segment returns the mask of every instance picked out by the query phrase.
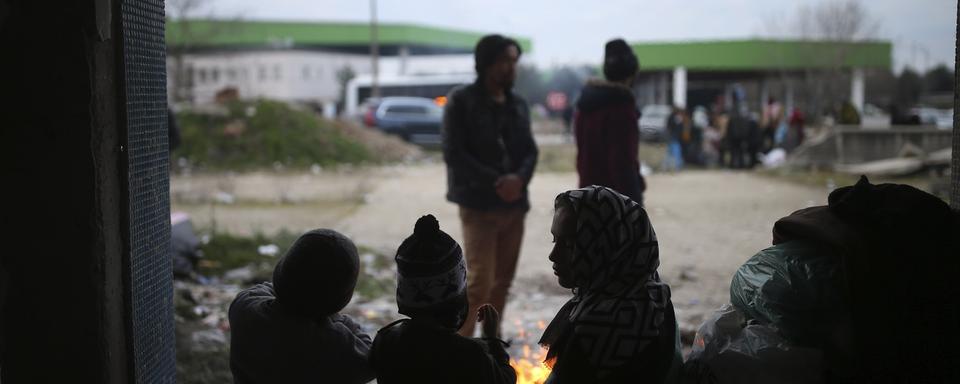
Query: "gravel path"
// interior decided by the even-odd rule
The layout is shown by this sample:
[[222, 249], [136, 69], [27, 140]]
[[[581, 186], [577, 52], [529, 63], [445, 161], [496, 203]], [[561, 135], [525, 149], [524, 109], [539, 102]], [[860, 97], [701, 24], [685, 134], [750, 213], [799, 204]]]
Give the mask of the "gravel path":
[[[421, 215], [431, 213], [437, 216], [443, 229], [460, 241], [461, 233], [456, 206], [445, 200], [445, 170], [442, 162], [340, 172], [326, 171], [300, 174], [198, 175], [173, 178], [174, 210], [187, 210], [201, 227], [215, 219], [219, 228], [234, 232], [248, 233], [254, 231], [272, 232], [284, 228], [298, 232], [322, 226], [335, 228], [347, 234], [358, 243], [392, 254], [403, 239], [411, 233], [414, 221]], [[745, 172], [719, 171], [686, 171], [674, 174], [656, 174], [648, 177], [647, 207], [660, 241], [662, 278], [672, 286], [674, 302], [683, 331], [691, 332], [710, 311], [728, 301], [729, 278], [744, 260], [770, 244], [772, 224], [779, 218], [804, 207], [825, 203], [826, 190], [789, 183]], [[552, 245], [549, 230], [554, 195], [576, 186], [576, 175], [572, 173], [538, 173], [531, 185], [532, 208], [528, 216], [518, 274], [505, 319], [505, 332], [516, 335], [534, 333], [538, 320], [548, 321], [570, 293], [557, 288], [547, 256]], [[212, 204], [208, 200], [218, 192], [228, 192], [237, 201], [233, 204]]]

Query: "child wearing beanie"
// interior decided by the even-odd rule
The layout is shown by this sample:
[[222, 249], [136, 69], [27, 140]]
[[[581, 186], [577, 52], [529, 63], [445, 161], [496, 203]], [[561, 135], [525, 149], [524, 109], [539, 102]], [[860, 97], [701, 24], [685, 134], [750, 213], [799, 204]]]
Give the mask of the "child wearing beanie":
[[414, 233], [403, 242], [397, 251], [398, 277], [397, 300], [400, 313], [410, 317], [390, 324], [378, 332], [370, 354], [370, 360], [379, 384], [408, 383], [472, 383], [495, 384], [516, 382], [516, 373], [509, 364], [509, 356], [504, 348], [505, 343], [498, 339], [498, 313], [488, 304], [480, 308], [478, 316], [483, 325], [483, 337], [478, 339], [460, 336], [457, 332], [467, 317], [468, 304], [466, 294], [466, 267], [461, 248], [450, 236], [439, 229], [439, 223], [433, 215], [426, 215], [417, 220]]
[[232, 330], [230, 364], [235, 383], [368, 383], [374, 375], [366, 360], [372, 341], [350, 317], [337, 313], [351, 300], [359, 272], [359, 260], [356, 247], [350, 239], [333, 230], [322, 229], [308, 232], [296, 240], [274, 269], [273, 282], [262, 283], [240, 292], [229, 308], [229, 322]]

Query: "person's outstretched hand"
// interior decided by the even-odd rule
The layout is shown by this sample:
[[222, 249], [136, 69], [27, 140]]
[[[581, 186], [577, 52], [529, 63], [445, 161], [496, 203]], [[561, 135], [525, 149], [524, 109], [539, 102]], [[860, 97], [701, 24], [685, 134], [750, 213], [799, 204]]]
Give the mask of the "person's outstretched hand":
[[493, 306], [489, 304], [484, 304], [477, 309], [477, 321], [482, 323], [482, 337], [487, 338], [498, 338], [499, 318], [499, 314]]

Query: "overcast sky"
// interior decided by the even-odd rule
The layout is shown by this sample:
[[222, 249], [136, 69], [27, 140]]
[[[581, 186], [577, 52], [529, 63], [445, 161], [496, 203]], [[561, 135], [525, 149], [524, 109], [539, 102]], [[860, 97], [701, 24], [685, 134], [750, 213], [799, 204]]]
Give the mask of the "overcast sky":
[[[534, 49], [525, 59], [543, 68], [561, 64], [584, 63], [595, 64], [601, 60], [604, 42], [613, 37], [622, 37], [629, 41], [659, 41], [733, 39], [790, 34], [789, 25], [801, 4], [815, 4], [824, 0], [491, 0], [378, 0], [378, 12], [380, 21], [411, 23], [521, 36], [532, 39]], [[862, 2], [878, 25], [876, 36], [894, 43], [894, 65], [897, 70], [906, 65], [921, 69], [943, 63], [953, 67], [957, 8], [956, 0], [867, 0]], [[210, 4], [197, 16], [238, 17], [249, 19], [368, 22], [370, 15], [369, 0], [205, 0]]]

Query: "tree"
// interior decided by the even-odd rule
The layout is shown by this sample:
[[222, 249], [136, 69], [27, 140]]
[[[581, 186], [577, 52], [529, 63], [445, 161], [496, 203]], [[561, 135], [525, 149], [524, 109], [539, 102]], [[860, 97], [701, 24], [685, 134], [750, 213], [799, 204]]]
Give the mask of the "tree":
[[909, 67], [904, 69], [898, 78], [894, 99], [894, 103], [898, 106], [903, 107], [910, 107], [914, 105], [918, 102], [920, 94], [923, 92], [924, 84], [923, 78], [915, 71]]
[[[192, 101], [193, 74], [185, 65], [185, 55], [195, 46], [209, 40], [218, 35], [229, 32], [233, 32], [240, 27], [240, 16], [218, 22], [206, 24], [206, 28], [197, 28], [196, 23], [201, 16], [201, 12], [210, 4], [211, 0], [166, 0], [165, 7], [167, 28], [173, 28], [177, 37], [176, 41], [172, 42], [168, 41], [168, 52], [173, 61], [173, 68], [171, 72], [173, 89], [173, 101]], [[212, 20], [213, 18], [208, 15], [205, 19]]]
[[[822, 68], [807, 68], [803, 69], [799, 92], [807, 100], [807, 112], [819, 113], [839, 105], [849, 97], [849, 76], [846, 64], [847, 60], [857, 48], [853, 43], [875, 38], [879, 29], [879, 23], [862, 4], [859, 0], [824, 0], [816, 4], [799, 6], [791, 24], [794, 37], [805, 41], [818, 42], [809, 45], [811, 51], [807, 54], [812, 57], [819, 55], [827, 48], [829, 53]], [[791, 83], [792, 79], [781, 70], [784, 81]], [[819, 43], [830, 43], [829, 47]]]
[[954, 88], [954, 72], [945, 65], [942, 64], [930, 70], [924, 75], [924, 91], [932, 93], [952, 93]]
[[568, 99], [572, 101], [580, 91], [588, 77], [586, 73], [580, 68], [565, 66], [553, 71], [547, 86], [549, 91], [554, 91], [561, 92], [567, 95]]
[[879, 28], [879, 24], [859, 0], [826, 0], [814, 5], [803, 5], [799, 7], [797, 17], [795, 21], [795, 27], [802, 39], [812, 39], [847, 42], [864, 40], [874, 38]]
[[176, 21], [175, 26], [178, 30], [181, 40], [168, 48], [170, 54], [173, 59], [172, 83], [173, 87], [173, 98], [175, 102], [191, 100], [193, 83], [192, 74], [187, 71], [184, 64], [184, 57], [191, 43], [187, 37], [191, 35], [189, 18], [195, 16], [197, 11], [202, 7], [207, 0], [166, 0], [165, 7], [168, 29], [171, 25], [170, 21]]
[[547, 91], [543, 75], [535, 66], [523, 65], [518, 68], [517, 78], [514, 87], [515, 91], [522, 96], [529, 102], [534, 104], [545, 102]]

